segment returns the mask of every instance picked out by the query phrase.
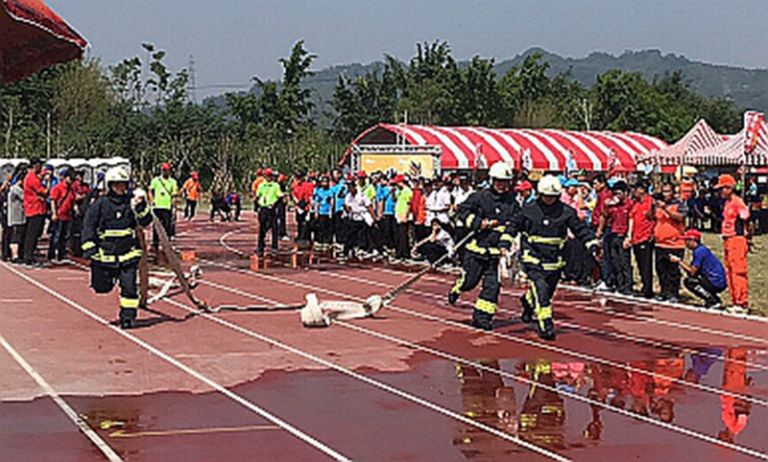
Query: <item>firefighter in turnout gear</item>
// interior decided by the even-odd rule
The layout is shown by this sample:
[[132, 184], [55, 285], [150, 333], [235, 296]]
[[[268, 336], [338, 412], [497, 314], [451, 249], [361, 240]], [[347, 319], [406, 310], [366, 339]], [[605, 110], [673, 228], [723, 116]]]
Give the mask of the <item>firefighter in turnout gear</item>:
[[108, 193], [100, 198], [88, 208], [82, 228], [82, 245], [83, 255], [91, 260], [91, 285], [96, 293], [105, 294], [112, 291], [117, 280], [120, 287], [120, 326], [125, 329], [133, 327], [140, 302], [137, 280], [138, 266], [142, 253], [137, 236], [137, 225], [148, 226], [152, 221], [152, 216], [144, 195], [138, 191], [133, 201], [128, 194], [129, 176], [126, 170], [120, 167], [113, 167], [107, 171], [105, 177]]
[[455, 304], [461, 293], [471, 291], [482, 281], [482, 289], [476, 301], [472, 317], [472, 326], [486, 330], [492, 329], [492, 320], [497, 310], [500, 287], [499, 283], [498, 268], [500, 258], [507, 255], [512, 246], [513, 239], [506, 231], [506, 226], [519, 211], [519, 206], [514, 195], [510, 190], [510, 184], [513, 177], [513, 170], [510, 165], [500, 162], [492, 166], [489, 173], [492, 183], [491, 187], [471, 195], [459, 206], [458, 217], [475, 235], [465, 247], [462, 275], [449, 293], [448, 300], [451, 305]]
[[521, 262], [529, 282], [528, 288], [521, 298], [523, 309], [522, 320], [527, 323], [533, 321], [535, 316], [537, 331], [540, 337], [546, 340], [555, 340], [555, 334], [551, 302], [565, 263], [562, 256], [563, 250], [569, 231], [587, 247], [595, 256], [599, 256], [600, 248], [592, 230], [578, 218], [577, 213], [573, 208], [560, 201], [562, 187], [559, 179], [547, 174], [539, 181], [538, 188], [539, 197], [523, 207], [520, 213], [514, 216], [507, 230], [509, 235], [515, 236], [521, 233]]

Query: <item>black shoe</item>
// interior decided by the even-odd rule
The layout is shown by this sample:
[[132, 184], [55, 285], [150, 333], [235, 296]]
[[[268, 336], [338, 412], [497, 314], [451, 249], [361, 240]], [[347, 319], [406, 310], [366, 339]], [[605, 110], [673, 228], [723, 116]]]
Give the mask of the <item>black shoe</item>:
[[523, 308], [520, 318], [522, 322], [527, 324], [533, 322], [533, 307], [530, 306], [527, 300], [525, 295], [522, 295], [520, 301], [521, 299], [521, 304]]
[[125, 318], [121, 318], [120, 321], [120, 325], [121, 329], [125, 330], [134, 328], [135, 326], [135, 320], [133, 319]]
[[542, 340], [552, 341], [556, 339], [555, 327], [552, 318], [550, 318], [536, 323], [537, 333]]
[[455, 305], [459, 298], [460, 294], [455, 292], [450, 292], [448, 295], [448, 303], [453, 306], [454, 305]]
[[490, 314], [476, 309], [473, 310], [472, 319], [471, 325], [476, 328], [484, 330], [489, 331], [493, 329], [492, 320], [494, 316]]

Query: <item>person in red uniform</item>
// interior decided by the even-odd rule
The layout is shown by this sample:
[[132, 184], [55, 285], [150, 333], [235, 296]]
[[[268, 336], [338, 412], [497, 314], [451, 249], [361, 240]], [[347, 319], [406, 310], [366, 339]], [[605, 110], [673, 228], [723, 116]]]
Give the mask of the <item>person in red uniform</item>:
[[311, 216], [312, 198], [314, 190], [314, 184], [308, 178], [306, 173], [301, 172], [296, 175], [296, 179], [293, 184], [291, 193], [296, 207], [295, 211], [298, 230], [296, 240], [298, 242], [308, 242], [310, 237], [309, 225]]
[[674, 184], [666, 183], [662, 187], [662, 195], [657, 199], [654, 209], [655, 223], [654, 233], [655, 247], [655, 260], [656, 270], [660, 285], [660, 291], [659, 300], [664, 301], [678, 302], [681, 283], [681, 271], [679, 265], [671, 260], [670, 256], [682, 259], [685, 249], [685, 244], [682, 237], [685, 231], [685, 218], [687, 214], [687, 205], [676, 197]]
[[610, 228], [613, 237], [609, 240], [611, 247], [609, 252], [613, 260], [613, 278], [617, 292], [625, 295], [632, 295], [632, 270], [629, 249], [625, 244], [626, 238], [629, 234], [629, 228], [630, 210], [632, 205], [628, 197], [628, 187], [625, 181], [619, 179], [611, 189], [614, 196], [606, 201], [605, 215], [606, 226]]
[[[42, 160], [33, 158], [30, 162], [30, 167], [23, 181], [24, 197], [24, 210], [26, 218], [26, 234], [24, 244], [24, 263], [29, 266], [35, 266], [34, 255], [37, 249], [38, 241], [43, 231], [47, 210], [46, 200], [50, 189], [42, 184], [45, 178], [41, 176], [42, 168]], [[50, 184], [49, 180], [46, 184]]]
[[731, 311], [742, 312], [747, 311], [749, 306], [748, 294], [749, 290], [747, 260], [751, 240], [750, 211], [742, 199], [734, 193], [736, 182], [735, 178], [728, 174], [722, 174], [716, 186], [725, 202], [723, 209], [723, 220], [721, 229], [728, 286], [733, 305], [730, 309]]
[[632, 249], [642, 285], [641, 292], [642, 296], [649, 299], [653, 297], [653, 242], [655, 221], [653, 211], [653, 201], [648, 192], [648, 185], [640, 181], [634, 187], [634, 197], [630, 211], [629, 231], [625, 240], [625, 246]]
[[58, 184], [50, 191], [51, 219], [52, 232], [51, 235], [51, 240], [48, 251], [48, 259], [52, 261], [60, 262], [66, 258], [68, 237], [70, 229], [76, 196], [73, 186], [73, 176], [71, 171], [67, 170], [63, 174]]

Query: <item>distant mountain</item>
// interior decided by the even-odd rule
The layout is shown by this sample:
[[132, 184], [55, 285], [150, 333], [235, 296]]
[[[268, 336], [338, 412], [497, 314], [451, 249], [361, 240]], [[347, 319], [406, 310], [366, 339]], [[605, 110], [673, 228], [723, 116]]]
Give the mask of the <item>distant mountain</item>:
[[[595, 82], [597, 75], [612, 69], [639, 72], [648, 79], [680, 70], [690, 82], [693, 90], [706, 97], [722, 97], [730, 99], [743, 108], [768, 112], [768, 69], [750, 69], [691, 61], [683, 56], [672, 54], [662, 54], [659, 50], [628, 51], [618, 56], [600, 52], [595, 52], [584, 58], [566, 58], [539, 48], [532, 48], [513, 58], [497, 62], [495, 67], [497, 74], [501, 76], [514, 66], [519, 66], [528, 55], [539, 52], [550, 65], [549, 72], [550, 76], [569, 71], [574, 79], [589, 87]], [[324, 125], [328, 122], [323, 115], [331, 110], [328, 104], [340, 76], [345, 75], [351, 79], [382, 68], [383, 62], [373, 62], [368, 64], [357, 63], [333, 66], [317, 71], [315, 75], [307, 79], [305, 83], [307, 87], [314, 89], [316, 104], [314, 118]], [[226, 104], [222, 95], [208, 99], [221, 107]], [[251, 91], [259, 92], [255, 86]]]
[[583, 58], [566, 58], [542, 49], [532, 48], [515, 58], [497, 63], [496, 69], [500, 76], [514, 66], [520, 65], [525, 57], [536, 52], [541, 53], [550, 66], [550, 74], [555, 75], [570, 70], [574, 79], [589, 87], [596, 81], [596, 76], [612, 69], [641, 73], [646, 79], [651, 79], [655, 76], [660, 76], [680, 70], [691, 83], [692, 89], [704, 97], [724, 97], [732, 100], [741, 107], [763, 111], [768, 111], [768, 69], [751, 69], [711, 64], [689, 60], [683, 56], [672, 54], [663, 54], [657, 50], [649, 50], [634, 52], [628, 51], [618, 56], [597, 52]]

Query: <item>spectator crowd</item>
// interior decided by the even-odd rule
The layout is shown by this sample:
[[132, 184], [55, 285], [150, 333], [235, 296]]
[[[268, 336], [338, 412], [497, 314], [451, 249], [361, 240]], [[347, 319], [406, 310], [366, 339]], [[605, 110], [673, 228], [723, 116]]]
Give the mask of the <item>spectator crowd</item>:
[[[563, 248], [565, 281], [607, 292], [679, 303], [683, 286], [710, 308], [722, 308], [721, 293], [728, 289], [732, 300], [729, 309], [743, 313], [749, 308], [747, 258], [754, 234], [768, 232], [768, 196], [752, 176], [743, 181], [726, 174], [705, 179], [690, 169], [681, 169], [676, 178], [652, 178], [633, 173], [607, 176], [579, 171], [560, 176], [563, 191], [561, 201], [573, 208], [601, 241], [604, 256], [597, 262], [578, 239], [569, 238]], [[294, 240], [299, 245], [332, 255], [342, 262], [350, 259], [384, 261], [396, 264], [415, 264], [421, 261], [433, 262], [452, 252], [468, 231], [457, 215], [458, 207], [478, 190], [489, 186], [477, 172], [428, 178], [391, 172], [297, 172], [290, 176], [266, 168], [257, 170], [249, 191], [260, 223], [256, 252], [264, 253], [268, 238], [271, 251], [277, 251], [280, 241]], [[80, 230], [87, 207], [104, 191], [97, 177], [91, 186], [84, 181], [84, 172], [68, 169], [58, 172], [35, 158], [6, 177], [0, 187], [0, 213], [2, 221], [2, 258], [9, 262], [31, 266], [61, 262], [69, 255], [80, 255]], [[179, 187], [167, 162], [148, 187], [153, 213], [172, 236], [178, 196], [185, 200], [183, 218], [193, 220], [204, 191], [195, 171]], [[240, 220], [243, 200], [238, 192], [211, 191], [209, 220]], [[520, 206], [536, 200], [537, 172], [519, 172], [513, 187]], [[724, 253], [720, 259], [701, 241], [701, 230], [721, 234]], [[42, 236], [49, 236], [46, 259], [37, 255]], [[295, 236], [288, 236], [288, 212], [295, 214]], [[462, 253], [460, 247], [447, 265], [458, 263]], [[686, 248], [692, 257], [685, 258]]]

